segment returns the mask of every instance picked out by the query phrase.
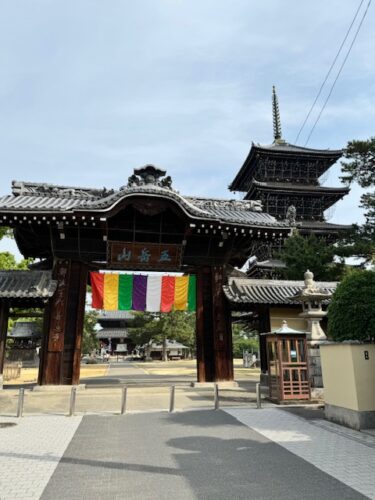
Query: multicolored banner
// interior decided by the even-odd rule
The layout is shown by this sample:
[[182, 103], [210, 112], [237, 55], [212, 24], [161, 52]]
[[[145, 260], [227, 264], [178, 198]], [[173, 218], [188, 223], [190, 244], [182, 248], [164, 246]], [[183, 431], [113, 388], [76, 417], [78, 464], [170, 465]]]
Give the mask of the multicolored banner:
[[171, 310], [192, 311], [196, 310], [196, 275], [174, 276], [145, 275], [110, 273], [104, 273], [90, 272], [92, 292], [92, 307], [97, 309], [112, 310], [130, 310], [156, 312], [170, 312]]

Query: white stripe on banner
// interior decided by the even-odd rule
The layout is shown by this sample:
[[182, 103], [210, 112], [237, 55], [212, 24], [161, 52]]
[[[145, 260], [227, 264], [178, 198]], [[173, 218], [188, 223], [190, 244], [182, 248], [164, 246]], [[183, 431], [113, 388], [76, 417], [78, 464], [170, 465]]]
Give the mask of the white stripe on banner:
[[162, 276], [154, 275], [148, 275], [147, 289], [146, 298], [146, 311], [153, 312], [160, 312], [161, 294]]

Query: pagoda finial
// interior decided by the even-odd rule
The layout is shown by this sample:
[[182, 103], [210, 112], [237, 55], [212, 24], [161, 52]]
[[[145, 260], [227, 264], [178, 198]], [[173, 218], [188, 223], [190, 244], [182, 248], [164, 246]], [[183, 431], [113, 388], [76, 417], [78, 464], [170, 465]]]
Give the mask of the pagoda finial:
[[281, 141], [282, 139], [281, 127], [280, 116], [279, 108], [278, 99], [276, 92], [275, 86], [273, 86], [272, 91], [272, 102], [273, 122], [274, 138], [275, 142]]

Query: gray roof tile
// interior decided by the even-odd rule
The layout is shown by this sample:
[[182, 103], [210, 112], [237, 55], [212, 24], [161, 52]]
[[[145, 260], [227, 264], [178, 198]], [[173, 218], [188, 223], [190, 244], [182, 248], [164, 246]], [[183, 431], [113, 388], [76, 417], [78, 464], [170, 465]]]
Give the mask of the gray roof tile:
[[137, 315], [137, 313], [133, 311], [129, 310], [102, 310], [98, 317], [98, 320], [133, 320]]
[[154, 185], [148, 185], [124, 187], [116, 191], [64, 187], [31, 183], [17, 182], [21, 187], [13, 188], [13, 195], [0, 196], [0, 213], [4, 214], [11, 213], [69, 213], [73, 214], [80, 211], [100, 212], [109, 209], [124, 198], [137, 195], [154, 196], [160, 197], [175, 201], [189, 216], [203, 220], [216, 221], [220, 223], [236, 224], [248, 226], [289, 227], [285, 221], [278, 221], [272, 216], [261, 211], [261, 205], [259, 201], [214, 199], [183, 196], [173, 189]]
[[52, 279], [51, 271], [29, 270], [9, 270], [7, 271], [0, 271], [0, 298], [15, 299], [25, 298], [26, 299], [49, 299], [54, 293], [58, 283]]
[[99, 339], [105, 339], [109, 338], [114, 339], [124, 338], [128, 338], [128, 332], [126, 329], [120, 328], [104, 328], [102, 329], [97, 331], [95, 336]]
[[[245, 278], [230, 278], [228, 284], [223, 287], [226, 296], [230, 302], [240, 304], [299, 304], [299, 302], [288, 300], [293, 296], [300, 292], [305, 286], [304, 281], [278, 280], [268, 280]], [[326, 291], [333, 293], [338, 283], [336, 282], [316, 282], [316, 285]]]

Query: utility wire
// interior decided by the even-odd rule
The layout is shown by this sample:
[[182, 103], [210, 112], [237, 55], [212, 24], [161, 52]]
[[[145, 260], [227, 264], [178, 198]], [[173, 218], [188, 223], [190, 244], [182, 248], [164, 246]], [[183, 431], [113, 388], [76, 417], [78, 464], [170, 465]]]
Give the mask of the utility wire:
[[320, 88], [310, 109], [299, 131], [295, 140], [295, 144], [297, 144], [299, 137], [305, 126], [320, 96], [324, 86], [325, 85], [338, 58], [348, 37], [354, 23], [363, 4], [364, 0], [361, 0], [356, 12], [347, 31], [343, 40], [329, 69]]
[[362, 17], [353, 39], [349, 47], [345, 57], [340, 67], [335, 79], [332, 84], [331, 88], [327, 97], [318, 115], [310, 132], [304, 145], [305, 146], [307, 145], [320, 118], [324, 110], [333, 91], [336, 83], [347, 60], [361, 28], [370, 6], [372, 0], [369, 0], [368, 4]]

